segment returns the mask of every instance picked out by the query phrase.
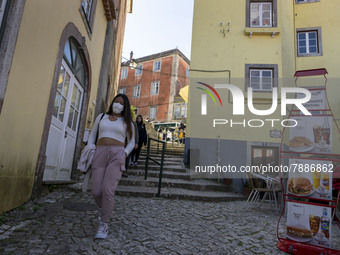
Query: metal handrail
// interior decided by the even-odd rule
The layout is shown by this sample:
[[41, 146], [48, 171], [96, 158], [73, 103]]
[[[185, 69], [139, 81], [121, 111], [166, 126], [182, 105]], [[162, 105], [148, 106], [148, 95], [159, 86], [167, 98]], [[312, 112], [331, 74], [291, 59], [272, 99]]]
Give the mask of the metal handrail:
[[[157, 197], [160, 197], [162, 181], [162, 176], [164, 160], [164, 156], [166, 144], [166, 141], [156, 139], [149, 137], [148, 138], [147, 153], [146, 157], [145, 168], [145, 180], [147, 180], [147, 176], [149, 159], [160, 166], [160, 172], [159, 177], [158, 190]], [[151, 141], [155, 141], [159, 144], [162, 144], [162, 149], [161, 162], [159, 162], [149, 156], [150, 151], [150, 147]], [[157, 153], [158, 155], [158, 151], [157, 149]]]

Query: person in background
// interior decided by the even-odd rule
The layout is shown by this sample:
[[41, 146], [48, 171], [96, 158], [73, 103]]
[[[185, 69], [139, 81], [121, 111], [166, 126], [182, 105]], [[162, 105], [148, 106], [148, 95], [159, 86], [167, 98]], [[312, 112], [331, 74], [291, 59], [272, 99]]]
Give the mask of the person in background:
[[178, 139], [179, 137], [179, 142], [180, 144], [184, 143], [185, 131], [185, 124], [184, 126], [183, 122], [181, 122], [178, 128], [179, 132]]
[[113, 208], [115, 191], [119, 181], [125, 168], [125, 160], [127, 156], [131, 152], [135, 145], [135, 132], [131, 118], [130, 103], [127, 96], [119, 93], [112, 101], [108, 111], [105, 113], [99, 114], [94, 123], [93, 128], [89, 137], [88, 143], [95, 144], [98, 130], [98, 137], [96, 151], [93, 157], [92, 166], [92, 193], [95, 201], [100, 209], [98, 219], [100, 220], [98, 230], [95, 238], [105, 239], [108, 234], [108, 225]]
[[172, 133], [170, 129], [168, 129], [167, 134], [167, 141], [171, 141], [172, 139]]
[[143, 122], [143, 119], [141, 115], [138, 115], [136, 119], [136, 122], [137, 126], [136, 130], [138, 130], [139, 131], [135, 133], [138, 133], [139, 139], [137, 148], [133, 149], [132, 154], [131, 152], [131, 157], [132, 163], [131, 161], [131, 166], [136, 166], [137, 164], [138, 158], [139, 160], [140, 151], [144, 143], [144, 147], [147, 143], [147, 133], [145, 125]]
[[158, 135], [158, 139], [161, 140], [162, 139], [163, 131], [162, 127], [160, 125], [158, 131], [157, 129]]
[[162, 140], [166, 141], [167, 130], [168, 129], [164, 128], [163, 133]]
[[[128, 170], [129, 164], [131, 167], [131, 161], [132, 163], [131, 157], [132, 151], [127, 157], [125, 163], [125, 165], [126, 171], [123, 172], [122, 177], [127, 178], [128, 176]], [[134, 130], [136, 131], [135, 134], [135, 145], [133, 150], [137, 149], [138, 148], [139, 134], [136, 130], [137, 130], [137, 123], [135, 122], [133, 122], [134, 126]]]

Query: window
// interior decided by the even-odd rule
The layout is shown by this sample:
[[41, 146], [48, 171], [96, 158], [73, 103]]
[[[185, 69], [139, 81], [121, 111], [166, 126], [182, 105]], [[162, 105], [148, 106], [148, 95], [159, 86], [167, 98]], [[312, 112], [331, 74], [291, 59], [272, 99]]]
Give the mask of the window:
[[157, 110], [156, 106], [150, 106], [149, 109], [149, 119], [152, 120], [156, 119]]
[[6, 6], [7, 0], [0, 0], [0, 27], [1, 27], [4, 16]]
[[142, 75], [142, 73], [143, 65], [138, 65], [135, 71], [135, 76]]
[[94, 21], [95, 12], [97, 1], [98, 0], [81, 0], [81, 6], [80, 11], [82, 16], [87, 30], [90, 36], [92, 33]]
[[277, 0], [246, 0], [246, 27], [277, 27]]
[[138, 85], [134, 86], [133, 90], [133, 94], [132, 97], [136, 98], [140, 97], [141, 85]]
[[271, 92], [273, 87], [277, 87], [278, 69], [278, 65], [259, 64], [259, 65], [246, 64], [245, 76], [246, 78], [247, 83], [246, 84], [246, 88], [249, 87], [253, 88], [253, 91], [262, 92]]
[[251, 165], [258, 165], [256, 166], [263, 165], [268, 165], [275, 166], [279, 165], [279, 148], [275, 147], [266, 147], [256, 146], [252, 146], [251, 149], [252, 150], [251, 157]]
[[155, 61], [153, 67], [153, 71], [160, 71], [161, 69], [161, 60], [157, 61]]
[[122, 68], [121, 75], [121, 79], [126, 79], [128, 75], [128, 68], [124, 68], [123, 70]]
[[120, 88], [119, 90], [119, 94], [126, 94], [126, 88]]
[[174, 114], [173, 118], [176, 119], [188, 118], [187, 117], [187, 103], [175, 103], [174, 106]]
[[297, 29], [297, 55], [298, 57], [305, 56], [318, 56], [322, 55], [321, 32], [321, 28], [305, 28], [303, 29]]
[[68, 39], [66, 42], [64, 50], [64, 58], [75, 75], [77, 79], [81, 84], [84, 87], [86, 83], [86, 76], [85, 65], [84, 65], [82, 56], [80, 53], [79, 48], [75, 41], [72, 39]]
[[151, 85], [151, 95], [158, 95], [159, 93], [159, 88], [160, 82], [158, 81], [154, 82], [152, 82]]
[[187, 66], [186, 71], [186, 77], [189, 77], [189, 70], [190, 70]]
[[90, 22], [91, 10], [93, 1], [91, 0], [82, 0], [82, 7], [87, 21]]
[[272, 25], [272, 4], [270, 3], [251, 3], [250, 24], [251, 27], [271, 27]]
[[7, 6], [7, 0], [0, 0], [0, 45], [1, 43], [2, 37], [5, 29], [6, 17], [8, 15], [9, 3]]
[[319, 0], [296, 0], [296, 2], [297, 4], [304, 3], [319, 2], [321, 1]]
[[250, 69], [250, 87], [252, 87], [254, 91], [271, 91], [272, 89], [272, 82], [273, 74], [272, 70], [268, 69]]
[[181, 112], [180, 104], [175, 104], [174, 107], [174, 114], [173, 118], [175, 119], [179, 119], [180, 117], [180, 110]]
[[186, 103], [182, 103], [181, 110], [181, 118], [186, 118], [187, 116], [187, 104]]

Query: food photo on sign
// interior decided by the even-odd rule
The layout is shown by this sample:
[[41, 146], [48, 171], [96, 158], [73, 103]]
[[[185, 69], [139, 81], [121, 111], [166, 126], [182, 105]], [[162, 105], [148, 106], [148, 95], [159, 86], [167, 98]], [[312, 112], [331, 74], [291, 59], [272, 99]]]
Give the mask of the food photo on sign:
[[293, 195], [321, 199], [332, 199], [332, 191], [333, 179], [332, 172], [334, 167], [331, 161], [312, 160], [306, 159], [290, 159], [289, 162], [291, 171], [288, 175], [287, 189], [289, 194]]
[[311, 205], [291, 202], [288, 202], [287, 215], [287, 224], [286, 228], [287, 234], [287, 238], [294, 241], [306, 243], [323, 247], [331, 247], [331, 208], [322, 206]]
[[314, 116], [310, 118], [306, 117], [296, 117], [290, 117], [295, 120], [297, 124], [295, 127], [290, 127], [289, 146], [290, 151], [297, 152], [301, 152], [323, 153], [327, 154], [332, 152], [332, 117], [328, 116]]

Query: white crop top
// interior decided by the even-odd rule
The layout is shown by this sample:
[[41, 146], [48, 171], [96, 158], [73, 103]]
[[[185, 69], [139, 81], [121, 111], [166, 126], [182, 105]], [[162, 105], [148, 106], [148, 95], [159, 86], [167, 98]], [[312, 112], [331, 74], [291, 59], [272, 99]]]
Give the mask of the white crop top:
[[[122, 117], [118, 117], [116, 121], [113, 121], [109, 120], [109, 115], [105, 114], [103, 118], [101, 120], [102, 114], [99, 114], [94, 123], [93, 126], [91, 133], [88, 140], [88, 144], [93, 144], [95, 143], [98, 127], [99, 125], [98, 139], [105, 137], [111, 138], [121, 142], [125, 144], [125, 139], [127, 136], [127, 126]], [[128, 142], [126, 146], [125, 151], [126, 155], [129, 155], [130, 153], [133, 149], [135, 145], [134, 125], [131, 122], [132, 133], [132, 137], [130, 140], [128, 137]]]

